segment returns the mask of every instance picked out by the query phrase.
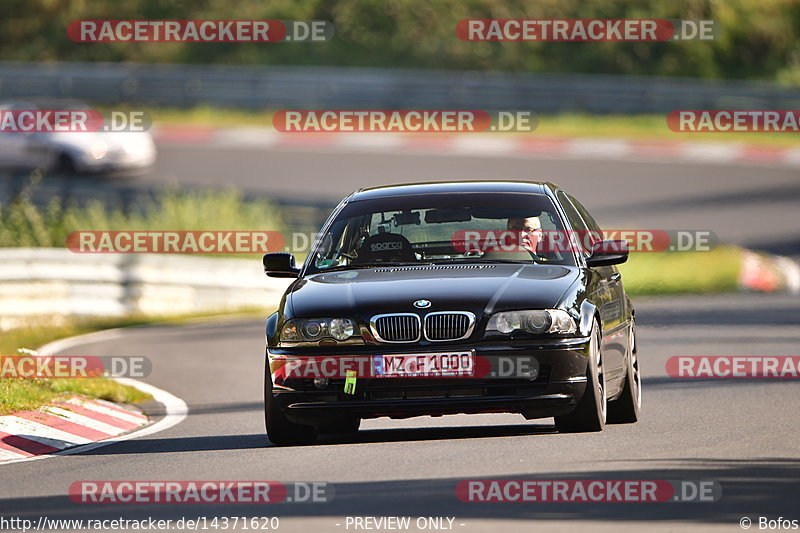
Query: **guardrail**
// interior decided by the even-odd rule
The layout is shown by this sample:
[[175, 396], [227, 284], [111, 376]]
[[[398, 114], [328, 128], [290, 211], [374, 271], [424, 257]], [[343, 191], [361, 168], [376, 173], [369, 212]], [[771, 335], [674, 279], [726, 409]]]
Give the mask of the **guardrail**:
[[26, 317], [46, 315], [69, 316], [75, 315], [118, 316], [133, 313], [164, 315], [237, 310], [244, 308], [275, 308], [290, 280], [267, 278], [258, 259], [238, 259], [177, 256], [153, 254], [77, 254], [64, 249], [36, 248], [0, 248], [0, 330]]
[[375, 69], [371, 68], [148, 64], [116, 63], [31, 63], [0, 61], [0, 98], [79, 98], [98, 104], [113, 105], [121, 103], [158, 106], [189, 107], [200, 105], [253, 109], [272, 108], [433, 108], [522, 109], [543, 113], [570, 111], [597, 113], [665, 113], [675, 109], [797, 109], [800, 105], [800, 89], [783, 87], [772, 83], [728, 80], [703, 80], [680, 78], [575, 74], [514, 74], [510, 73]]

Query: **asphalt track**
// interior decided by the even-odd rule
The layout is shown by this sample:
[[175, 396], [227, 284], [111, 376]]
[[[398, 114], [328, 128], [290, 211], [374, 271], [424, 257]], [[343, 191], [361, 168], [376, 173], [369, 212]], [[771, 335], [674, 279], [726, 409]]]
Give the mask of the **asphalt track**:
[[190, 186], [222, 187], [231, 184], [246, 191], [334, 204], [355, 188], [416, 181], [508, 179], [553, 181], [574, 194], [592, 212], [603, 227], [614, 228], [711, 230], [724, 242], [785, 255], [800, 256], [800, 236], [797, 231], [797, 208], [800, 203], [800, 172], [799, 168], [737, 163], [725, 164], [702, 164], [675, 160], [629, 161], [606, 158], [590, 159], [570, 159], [526, 156], [513, 157], [503, 154], [399, 153], [395, 151], [339, 152], [310, 147], [284, 148], [240, 148], [228, 146], [161, 145], [155, 167], [146, 175], [135, 178], [132, 183], [158, 186], [171, 181]]
[[[143, 175], [87, 176], [47, 175], [34, 195], [44, 205], [56, 195], [71, 199], [92, 198], [107, 199], [114, 203], [132, 191], [176, 184], [188, 187], [235, 187], [249, 194], [273, 196], [290, 205], [309, 204], [321, 206], [313, 218], [324, 214], [344, 196], [361, 187], [421, 181], [501, 179], [550, 180], [566, 188], [587, 206], [602, 226], [611, 229], [700, 230], [714, 232], [720, 241], [800, 259], [800, 237], [797, 232], [797, 207], [800, 203], [800, 168], [765, 164], [687, 162], [683, 160], [655, 159], [651, 161], [616, 159], [611, 157], [569, 158], [491, 153], [412, 152], [373, 148], [361, 151], [340, 151], [310, 146], [245, 146], [163, 143], [158, 146], [158, 158], [154, 167]], [[9, 178], [0, 176], [0, 201], [4, 201], [27, 181], [25, 174]], [[305, 211], [294, 213], [290, 225], [317, 228], [317, 220], [305, 220]]]
[[[638, 301], [644, 382], [644, 418], [635, 425], [610, 426], [599, 434], [556, 434], [551, 419], [528, 421], [517, 415], [475, 415], [393, 421], [382, 419], [365, 422], [355, 438], [340, 442], [325, 436], [316, 446], [272, 448], [264, 436], [261, 398], [263, 354], [261, 321], [203, 322], [182, 326], [134, 327], [113, 338], [68, 350], [85, 354], [146, 354], [153, 359], [154, 372], [145, 381], [183, 398], [190, 408], [187, 420], [160, 433], [68, 456], [0, 466], [0, 506], [2, 516], [65, 518], [179, 518], [183, 516], [279, 516], [282, 530], [343, 531], [346, 516], [452, 516], [457, 531], [527, 531], [622, 530], [735, 531], [741, 517], [797, 518], [797, 502], [800, 495], [800, 449], [797, 426], [800, 401], [795, 380], [677, 380], [665, 375], [665, 361], [671, 355], [795, 355], [799, 340], [800, 304], [791, 296], [730, 295]], [[334, 501], [325, 504], [219, 505], [129, 504], [75, 504], [66, 496], [69, 485], [76, 480], [231, 480], [324, 481], [335, 484]], [[716, 480], [724, 490], [719, 502], [667, 503], [463, 503], [454, 496], [459, 480], [468, 479], [633, 479]]]
[[[800, 449], [797, 415], [800, 411], [797, 381], [759, 380], [678, 380], [666, 376], [665, 361], [672, 355], [796, 355], [800, 332], [800, 303], [795, 295], [723, 295], [636, 300], [644, 381], [644, 419], [632, 426], [610, 426], [600, 434], [564, 435], [555, 433], [551, 419], [526, 422], [520, 415], [489, 415], [366, 421], [356, 437], [344, 443], [325, 437], [318, 445], [296, 448], [271, 448], [264, 434], [262, 410], [263, 326], [261, 321], [209, 323], [131, 328], [113, 339], [71, 349], [69, 353], [145, 355], [153, 359], [154, 373], [143, 380], [185, 399], [190, 410], [187, 420], [163, 432], [72, 455], [0, 467], [0, 516], [64, 518], [279, 516], [283, 531], [345, 531], [346, 516], [451, 516], [456, 531], [610, 531], [615, 530], [736, 531], [745, 515], [758, 527], [758, 517], [800, 519]], [[171, 179], [189, 185], [223, 185], [229, 180], [247, 190], [289, 195], [300, 191], [330, 202], [359, 186], [433, 179], [544, 178], [559, 182], [585, 201], [605, 227], [712, 229], [724, 240], [797, 254], [796, 209], [800, 189], [795, 170], [769, 167], [512, 159], [473, 157], [366, 154], [222, 150], [164, 146], [153, 174], [136, 178], [137, 183], [152, 184]], [[254, 480], [323, 481], [335, 484], [335, 500], [326, 504], [223, 505], [75, 504], [65, 494], [75, 480]], [[723, 488], [721, 501], [710, 503], [461, 503], [454, 494], [457, 482], [470, 478], [521, 479], [629, 479], [716, 480]]]

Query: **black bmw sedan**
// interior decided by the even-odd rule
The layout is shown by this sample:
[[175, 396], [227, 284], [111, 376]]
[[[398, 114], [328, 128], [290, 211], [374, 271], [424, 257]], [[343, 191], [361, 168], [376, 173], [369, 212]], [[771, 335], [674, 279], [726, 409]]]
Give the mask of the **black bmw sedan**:
[[640, 417], [641, 389], [633, 309], [615, 265], [628, 260], [626, 241], [608, 241], [588, 211], [573, 197], [552, 183], [490, 181], [411, 184], [358, 190], [340, 202], [326, 222], [303, 265], [297, 268], [292, 254], [268, 254], [262, 259], [267, 276], [296, 278], [285, 292], [278, 310], [266, 322], [265, 416], [268, 438], [276, 445], [312, 443], [318, 434], [356, 432], [362, 419], [380, 417], [400, 418], [465, 413], [520, 413], [527, 419], [554, 417], [558, 432], [601, 431], [607, 423], [633, 423]]

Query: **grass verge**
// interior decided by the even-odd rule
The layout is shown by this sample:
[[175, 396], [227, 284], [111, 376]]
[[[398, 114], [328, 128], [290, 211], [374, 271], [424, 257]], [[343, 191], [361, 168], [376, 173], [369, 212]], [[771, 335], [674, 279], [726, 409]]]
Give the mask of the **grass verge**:
[[738, 290], [738, 278], [742, 262], [742, 249], [734, 246], [721, 246], [706, 252], [682, 252], [632, 253], [627, 262], [619, 267], [626, 291], [632, 295], [696, 294], [728, 292]]
[[[90, 379], [0, 379], [0, 415], [26, 410], [34, 410], [53, 401], [63, 395], [77, 394], [91, 398], [131, 404], [145, 402], [153, 398], [150, 395], [131, 387], [106, 378], [92, 378]], [[162, 317], [137, 315], [115, 318], [81, 319], [72, 319], [57, 323], [50, 321], [32, 322], [22, 327], [0, 332], [0, 354], [15, 355], [19, 348], [36, 348], [56, 340], [106, 329], [160, 323], [183, 323], [195, 319], [216, 316], [211, 314], [195, 314], [189, 315]], [[245, 309], [235, 314], [226, 314], [226, 316], [263, 316], [263, 310]]]
[[120, 384], [110, 379], [102, 378], [90, 379], [0, 379], [0, 416], [26, 410], [35, 410], [54, 401], [60, 397], [64, 397], [75, 394], [94, 399], [102, 399], [117, 403], [132, 404], [140, 403], [153, 399], [150, 395], [130, 386]]
[[[191, 190], [174, 187], [158, 190], [150, 197], [143, 197], [128, 205], [107, 205], [98, 200], [91, 200], [82, 205], [64, 201], [56, 196], [45, 206], [38, 206], [30, 199], [42, 181], [42, 174], [34, 172], [26, 186], [6, 204], [0, 203], [0, 247], [65, 247], [68, 235], [74, 231], [263, 231], [282, 231], [284, 227], [280, 210], [274, 203], [264, 198], [246, 199], [240, 191], [232, 188], [221, 190]], [[252, 254], [241, 254], [248, 257]]]

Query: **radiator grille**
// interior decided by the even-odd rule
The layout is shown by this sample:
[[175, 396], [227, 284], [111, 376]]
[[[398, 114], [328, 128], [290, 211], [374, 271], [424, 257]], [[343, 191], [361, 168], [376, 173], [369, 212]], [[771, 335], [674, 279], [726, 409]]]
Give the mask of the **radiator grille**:
[[390, 315], [380, 315], [372, 318], [373, 333], [377, 335], [378, 341], [389, 342], [417, 342], [420, 338], [420, 318], [414, 314], [394, 314]]
[[467, 337], [471, 334], [475, 319], [473, 314], [465, 312], [437, 312], [428, 314], [425, 318], [425, 338], [431, 341], [442, 341], [463, 339]]
[[471, 334], [475, 324], [475, 314], [464, 311], [450, 311], [428, 313], [424, 318], [424, 329], [421, 325], [421, 320], [418, 315], [411, 313], [404, 313], [377, 315], [371, 319], [371, 328], [373, 333], [378, 341], [390, 343], [404, 343], [417, 342], [423, 337], [429, 341], [449, 341], [467, 339]]

